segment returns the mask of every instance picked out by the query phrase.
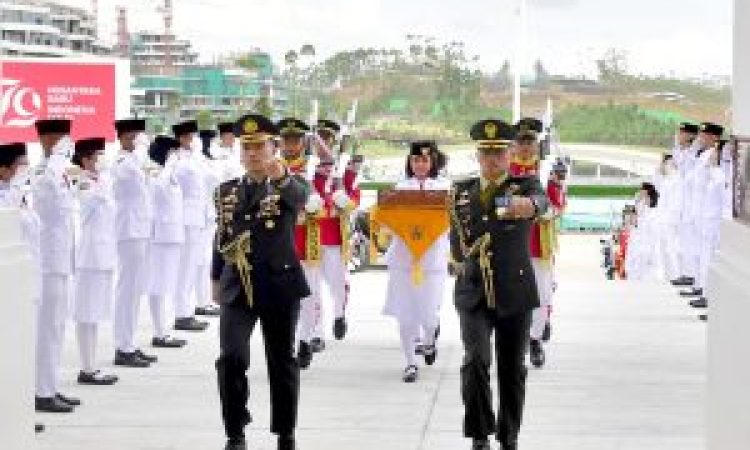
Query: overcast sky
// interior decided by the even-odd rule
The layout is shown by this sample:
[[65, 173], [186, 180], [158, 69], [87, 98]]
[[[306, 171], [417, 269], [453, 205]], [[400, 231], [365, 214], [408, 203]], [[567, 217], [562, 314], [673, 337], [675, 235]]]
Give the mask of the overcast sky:
[[[269, 51], [278, 59], [287, 50], [309, 42], [315, 45], [320, 56], [327, 56], [339, 50], [361, 47], [405, 47], [405, 34], [428, 34], [445, 41], [462, 40], [470, 53], [480, 55], [482, 69], [493, 71], [506, 59], [511, 58], [519, 40], [518, 0], [172, 0], [175, 4], [175, 30], [180, 36], [190, 38], [204, 59], [229, 51], [258, 47]], [[727, 75], [731, 72], [731, 46], [732, 0], [528, 0], [528, 44], [526, 53], [531, 61], [540, 58], [551, 73], [594, 74], [594, 60], [610, 47], [627, 51], [631, 72], [652, 74], [674, 74], [682, 76]], [[102, 36], [107, 42], [114, 39], [114, 9], [117, 4], [128, 6], [130, 30], [160, 29], [161, 23], [156, 8], [163, 0], [99, 0]], [[57, 0], [80, 6], [89, 6], [92, 0]]]

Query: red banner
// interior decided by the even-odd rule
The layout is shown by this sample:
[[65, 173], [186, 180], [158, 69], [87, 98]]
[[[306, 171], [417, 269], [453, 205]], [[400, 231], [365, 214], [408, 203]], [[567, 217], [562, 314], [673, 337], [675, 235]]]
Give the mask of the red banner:
[[111, 142], [115, 137], [113, 123], [115, 119], [115, 65], [111, 63], [87, 63], [62, 60], [58, 62], [27, 60], [0, 62], [0, 142], [22, 141], [27, 142], [38, 140], [33, 123], [38, 119], [51, 118], [67, 118], [73, 121], [71, 134], [74, 139], [86, 137], [102, 136]]

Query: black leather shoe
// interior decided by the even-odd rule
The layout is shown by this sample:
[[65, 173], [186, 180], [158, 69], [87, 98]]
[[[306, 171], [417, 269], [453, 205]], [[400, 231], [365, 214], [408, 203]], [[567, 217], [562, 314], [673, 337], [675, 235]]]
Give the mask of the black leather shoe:
[[45, 398], [35, 397], [35, 411], [39, 412], [56, 413], [70, 413], [74, 411], [74, 407], [72, 405], [65, 403], [61, 401], [56, 397]]
[[220, 316], [220, 308], [215, 305], [209, 305], [201, 307], [195, 307], [195, 315], [198, 316], [216, 317]]
[[425, 345], [420, 343], [416, 345], [415, 346], [415, 354], [418, 355], [424, 355]]
[[680, 296], [686, 297], [690, 297], [699, 296], [703, 295], [703, 290], [701, 289], [695, 288], [694, 288], [686, 290], [680, 291]]
[[322, 338], [316, 337], [311, 340], [310, 345], [311, 351], [314, 353], [319, 353], [325, 350], [325, 342]]
[[304, 341], [300, 341], [298, 350], [297, 359], [298, 365], [300, 369], [306, 369], [310, 366], [312, 359], [313, 355], [310, 344]]
[[183, 347], [187, 344], [186, 340], [176, 338], [168, 336], [162, 337], [156, 337], [152, 338], [151, 345], [156, 348], [179, 348]]
[[64, 396], [64, 395], [58, 392], [55, 397], [58, 400], [73, 407], [82, 405], [81, 404], [81, 400], [77, 398], [73, 397]]
[[417, 381], [418, 377], [418, 367], [414, 365], [408, 365], [404, 370], [403, 376], [402, 378], [405, 383], [413, 383]]
[[423, 353], [426, 365], [430, 366], [434, 364], [437, 358], [438, 351], [436, 345], [430, 345], [428, 346], [424, 346]]
[[289, 434], [287, 435], [279, 435], [277, 442], [277, 450], [296, 450], [296, 443], [294, 435]]
[[544, 329], [542, 336], [542, 341], [544, 342], [548, 342], [551, 340], [552, 330], [551, 323], [547, 322]]
[[226, 444], [225, 449], [226, 450], [245, 450], [247, 449], [246, 442], [243, 437], [243, 439], [229, 439]]
[[112, 375], [103, 374], [98, 370], [92, 373], [80, 371], [77, 380], [78, 384], [89, 385], [100, 385], [98, 386], [112, 385], [118, 382], [119, 380], [118, 376]]
[[546, 356], [541, 341], [533, 339], [530, 342], [530, 360], [532, 364], [535, 368], [540, 368], [544, 366], [546, 360]]
[[708, 322], [708, 315], [706, 314], [701, 314], [698, 316], [699, 320], [706, 322], [707, 320]]
[[348, 328], [346, 320], [343, 316], [335, 319], [333, 327], [333, 333], [336, 340], [342, 340], [345, 338]]
[[36, 423], [34, 429], [35, 433], [40, 433], [45, 431], [45, 427], [44, 425], [40, 423]]
[[486, 438], [482, 439], [478, 439], [476, 438], [472, 440], [472, 445], [471, 449], [474, 450], [491, 450], [490, 441]]
[[174, 329], [180, 331], [203, 331], [207, 329], [209, 325], [208, 322], [196, 320], [194, 317], [188, 317], [186, 318], [179, 318], [175, 320]]
[[144, 353], [139, 349], [136, 349], [135, 354], [141, 359], [146, 361], [150, 363], [154, 363], [158, 362], [158, 357], [153, 355], [148, 355]]
[[135, 368], [146, 368], [150, 366], [149, 362], [139, 357], [136, 352], [126, 353], [117, 349], [114, 361], [114, 365], [119, 366]]
[[694, 278], [682, 276], [674, 280], [671, 280], [671, 283], [673, 286], [680, 287], [690, 286], [694, 284]]
[[708, 304], [707, 299], [704, 297], [700, 297], [689, 302], [690, 306], [694, 308], [701, 308], [699, 309], [707, 308]]
[[515, 442], [509, 443], [511, 442], [502, 444], [501, 449], [504, 450], [516, 450], [518, 449], [518, 445], [517, 442]]

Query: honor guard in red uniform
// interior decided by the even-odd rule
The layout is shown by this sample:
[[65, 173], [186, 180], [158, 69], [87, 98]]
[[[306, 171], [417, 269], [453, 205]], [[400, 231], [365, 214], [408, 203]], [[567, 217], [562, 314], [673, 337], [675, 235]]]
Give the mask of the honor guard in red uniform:
[[[540, 226], [540, 242], [542, 235], [541, 231], [545, 230], [549, 239], [551, 251], [550, 260], [553, 269], [554, 269], [554, 253], [557, 248], [557, 238], [559, 230], [559, 224], [567, 204], [567, 198], [565, 182], [567, 175], [567, 166], [559, 158], [554, 164], [551, 170], [547, 183], [546, 191], [549, 202], [549, 209], [547, 214], [549, 221], [547, 230]], [[552, 302], [555, 284], [553, 271], [551, 281], [551, 285], [552, 289], [550, 297], [550, 303], [544, 312], [544, 304], [537, 319], [535, 315], [535, 321], [532, 325], [532, 337], [539, 335], [539, 328], [542, 327], [541, 340], [547, 342], [551, 337], [551, 316], [553, 307]]]
[[356, 174], [334, 150], [340, 126], [332, 121], [322, 120], [316, 125], [320, 140], [314, 141], [319, 162], [312, 180], [312, 188], [306, 204], [301, 239], [297, 240], [298, 252], [303, 260], [312, 294], [310, 299], [303, 302], [300, 320], [298, 360], [301, 368], [308, 368], [314, 352], [323, 350], [325, 344], [323, 329], [324, 318], [321, 294], [323, 284], [327, 285], [333, 304], [333, 335], [338, 340], [344, 339], [347, 331], [345, 312], [348, 294], [348, 264], [350, 251], [351, 221], [350, 215], [356, 207], [360, 195], [356, 183]]
[[[530, 358], [533, 365], [539, 369], [543, 366], [546, 358], [541, 339], [547, 322], [549, 308], [551, 301], [553, 287], [552, 272], [552, 263], [553, 241], [550, 230], [553, 226], [551, 222], [551, 210], [546, 214], [536, 218], [532, 225], [530, 233], [530, 252], [541, 305], [533, 311], [530, 335]], [[538, 136], [543, 130], [543, 122], [533, 118], [523, 118], [515, 126], [517, 133], [515, 145], [510, 167], [511, 175], [520, 177], [539, 178], [539, 153]]]

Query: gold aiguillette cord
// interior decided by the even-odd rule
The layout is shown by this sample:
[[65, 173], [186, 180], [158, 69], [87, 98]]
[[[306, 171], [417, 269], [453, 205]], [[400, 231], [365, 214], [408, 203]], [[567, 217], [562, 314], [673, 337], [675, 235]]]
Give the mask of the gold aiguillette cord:
[[245, 293], [248, 305], [253, 307], [253, 298], [252, 279], [251, 275], [252, 267], [248, 259], [248, 254], [251, 250], [251, 232], [245, 231], [231, 242], [220, 249], [220, 253], [224, 256], [225, 260], [232, 264], [237, 268]]

